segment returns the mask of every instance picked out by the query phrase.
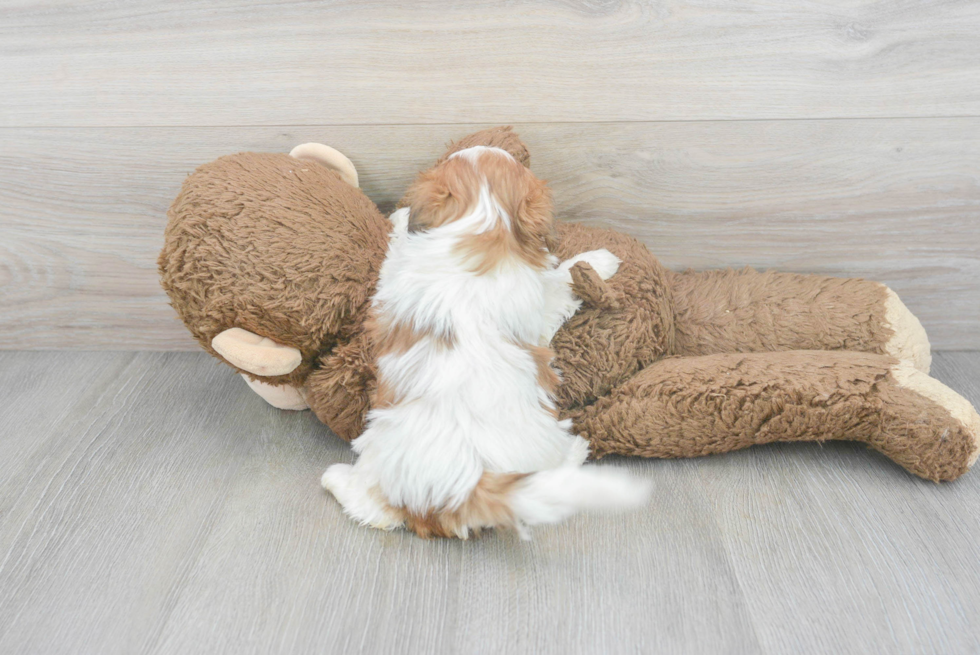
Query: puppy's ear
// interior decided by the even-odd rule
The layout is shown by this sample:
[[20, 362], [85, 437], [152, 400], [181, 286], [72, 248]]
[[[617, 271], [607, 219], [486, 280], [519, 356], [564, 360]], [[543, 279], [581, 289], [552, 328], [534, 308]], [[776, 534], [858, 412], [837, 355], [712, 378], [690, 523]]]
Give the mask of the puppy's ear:
[[551, 223], [551, 227], [544, 239], [547, 250], [551, 253], [556, 253], [559, 243], [559, 241], [556, 222], [552, 219]]
[[405, 202], [410, 208], [408, 232], [414, 233], [437, 227], [453, 221], [463, 216], [474, 202], [473, 190], [478, 188], [472, 169], [459, 160], [450, 159], [435, 167], [420, 174], [416, 181], [406, 194]]
[[421, 173], [415, 182], [406, 194], [405, 201], [409, 209], [407, 232], [413, 234], [423, 231], [429, 227], [432, 220], [432, 216], [438, 212], [450, 195], [449, 191], [440, 176], [435, 174], [435, 169]]
[[433, 212], [437, 211], [436, 205], [441, 203], [441, 198], [448, 196], [448, 191], [437, 182], [433, 181], [414, 187], [408, 192], [409, 216], [407, 227], [407, 232], [413, 234], [424, 231], [430, 226], [429, 218]]
[[519, 247], [529, 261], [540, 259], [544, 262], [543, 249], [552, 250], [557, 244], [557, 236], [554, 223], [552, 195], [545, 182], [536, 178], [528, 172], [526, 190], [517, 207], [514, 223], [514, 235]]

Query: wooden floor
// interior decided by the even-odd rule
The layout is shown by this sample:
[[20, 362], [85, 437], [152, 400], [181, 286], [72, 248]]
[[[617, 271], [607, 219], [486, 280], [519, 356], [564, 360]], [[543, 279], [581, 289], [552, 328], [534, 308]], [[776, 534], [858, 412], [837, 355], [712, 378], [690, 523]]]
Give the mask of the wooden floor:
[[[912, 477], [876, 454], [854, 444], [782, 445], [687, 461], [615, 460], [602, 465], [626, 467], [655, 481], [654, 501], [641, 513], [616, 517], [579, 517], [555, 528], [538, 530], [529, 544], [509, 534], [490, 534], [475, 542], [424, 541], [403, 533], [386, 534], [354, 526], [318, 485], [319, 474], [331, 463], [351, 460], [350, 449], [308, 414], [271, 409], [246, 389], [243, 381], [203, 353], [0, 352], [0, 652], [5, 653], [520, 653], [763, 653], [976, 652], [980, 647], [980, 472], [971, 472], [955, 483], [936, 485]], [[974, 402], [980, 402], [980, 353], [939, 353], [933, 373]]]

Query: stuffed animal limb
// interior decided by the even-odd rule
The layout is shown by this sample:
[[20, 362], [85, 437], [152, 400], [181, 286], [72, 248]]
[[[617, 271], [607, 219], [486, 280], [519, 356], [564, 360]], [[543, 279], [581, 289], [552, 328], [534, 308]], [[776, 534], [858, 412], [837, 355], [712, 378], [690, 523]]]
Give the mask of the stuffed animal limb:
[[954, 480], [974, 463], [980, 450], [980, 417], [967, 400], [911, 365], [889, 356], [854, 352], [793, 351], [781, 352], [721, 354], [664, 359], [648, 367], [613, 392], [589, 406], [571, 412], [576, 431], [589, 437], [597, 458], [611, 453], [665, 458], [686, 457], [726, 452], [757, 444], [788, 441], [852, 440], [866, 443], [918, 476], [935, 481]]
[[930, 345], [925, 331], [919, 321], [888, 286], [873, 281], [768, 271], [762, 272], [747, 268], [742, 270], [688, 271], [669, 274], [674, 307], [675, 354], [685, 356], [725, 353], [794, 350], [848, 350], [889, 355], [907, 361], [924, 373], [929, 373], [931, 361]]
[[[606, 281], [585, 270], [576, 275], [576, 292], [585, 305], [556, 336], [553, 348], [564, 380], [558, 391], [567, 416], [575, 418], [577, 431], [590, 440], [597, 455], [612, 453], [647, 456], [678, 457], [729, 451], [771, 441], [818, 441], [832, 439], [864, 441], [915, 474], [934, 480], [952, 480], [975, 463], [980, 434], [980, 420], [969, 402], [924, 372], [930, 362], [928, 341], [920, 324], [890, 289], [876, 282], [749, 270], [674, 273], [658, 267], [646, 254], [614, 233], [583, 226], [561, 226], [561, 246], [570, 257], [578, 248], [605, 246], [623, 261], [616, 276]], [[630, 372], [623, 365], [650, 356], [652, 346], [662, 348], [662, 354]], [[757, 425], [749, 419], [762, 415]]]
[[[576, 277], [582, 274], [582, 270], [589, 270], [601, 283], [613, 276], [619, 268], [620, 260], [606, 249], [601, 249], [580, 254], [561, 263], [546, 278], [547, 283], [559, 291], [546, 294], [546, 305], [543, 310], [547, 318], [547, 328], [541, 336], [540, 346], [549, 347], [551, 340], [564, 323], [580, 308], [583, 299], [575, 295], [574, 290], [582, 285], [575, 284]], [[572, 295], [560, 292], [561, 287], [553, 285], [566, 285], [573, 288]], [[575, 267], [575, 277], [571, 270]]]

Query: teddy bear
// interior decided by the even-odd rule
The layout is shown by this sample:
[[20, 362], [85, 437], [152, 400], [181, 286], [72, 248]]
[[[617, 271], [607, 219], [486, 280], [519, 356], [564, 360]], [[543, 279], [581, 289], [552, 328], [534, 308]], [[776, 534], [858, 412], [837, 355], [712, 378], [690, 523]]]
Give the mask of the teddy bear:
[[[929, 375], [930, 345], [921, 324], [889, 287], [872, 281], [754, 270], [670, 271], [637, 239], [609, 230], [558, 221], [555, 253], [560, 260], [605, 247], [622, 261], [617, 274], [605, 281], [584, 261], [573, 266], [573, 291], [584, 303], [553, 338], [554, 364], [562, 379], [556, 395], [560, 412], [589, 443], [596, 459], [610, 454], [665, 458], [702, 456], [769, 442], [851, 440], [865, 443], [914, 474], [933, 481], [951, 481], [967, 471], [980, 454], [980, 416], [967, 400]], [[349, 441], [360, 434], [375, 386], [373, 348], [363, 329], [392, 226], [359, 187], [355, 166], [342, 153], [320, 144], [302, 144], [289, 154], [240, 152], [201, 166], [188, 176], [168, 213], [165, 240], [158, 262], [161, 281], [178, 315], [203, 348], [238, 371], [262, 398], [282, 409], [310, 409], [339, 437]], [[460, 149], [478, 145], [502, 148], [529, 167], [529, 151], [511, 127], [479, 131], [451, 144], [439, 162]]]

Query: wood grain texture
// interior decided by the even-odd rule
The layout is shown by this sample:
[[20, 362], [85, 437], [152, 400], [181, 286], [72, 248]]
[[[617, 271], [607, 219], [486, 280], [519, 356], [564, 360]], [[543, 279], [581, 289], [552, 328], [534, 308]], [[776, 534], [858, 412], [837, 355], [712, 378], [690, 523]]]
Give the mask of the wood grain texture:
[[[980, 118], [906, 119], [516, 125], [532, 151], [532, 169], [552, 183], [560, 218], [609, 227], [637, 236], [671, 268], [745, 266], [877, 279], [890, 284], [923, 321], [936, 348], [980, 349]], [[417, 172], [443, 152], [445, 144], [484, 125], [427, 126], [196, 128], [0, 128], [4, 147], [0, 152], [0, 348], [105, 348], [194, 349], [195, 345], [166, 303], [155, 269], [167, 208], [186, 174], [199, 164], [239, 150], [287, 151], [299, 142], [319, 140], [350, 155], [360, 171], [363, 189], [385, 209], [390, 209]]]
[[859, 0], [847, 3], [683, 0], [629, 2], [570, 0], [460, 3], [446, 0], [418, 2], [346, 1], [303, 3], [279, 0], [256, 4], [239, 0], [85, 3], [59, 0], [4, 3], [0, 11], [0, 126], [254, 125], [659, 120], [980, 115], [980, 4], [954, 0], [923, 3]]
[[[403, 533], [379, 533], [353, 525], [318, 485], [319, 474], [331, 463], [350, 460], [349, 448], [306, 413], [286, 413], [267, 406], [236, 376], [203, 353], [3, 353], [0, 358], [0, 485], [0, 652], [197, 653], [637, 653], [761, 653], [972, 652], [980, 647], [975, 618], [980, 610], [980, 474], [972, 471], [955, 483], [937, 485], [914, 478], [871, 450], [844, 443], [778, 445], [687, 461], [604, 460], [655, 480], [656, 492], [648, 508], [626, 516], [586, 516], [537, 532], [529, 544], [506, 534], [489, 534], [476, 542], [423, 541]], [[980, 353], [938, 353], [934, 373], [976, 403], [980, 402]]]
[[[710, 500], [742, 590], [752, 600], [751, 612], [758, 639], [766, 652], [864, 653], [873, 652], [911, 652], [964, 653], [980, 651], [976, 617], [980, 590], [980, 575], [975, 564], [980, 556], [980, 479], [973, 470], [951, 485], [937, 485], [916, 479], [895, 467], [871, 465], [872, 454], [857, 444], [841, 444], [836, 448], [787, 444], [700, 460], [703, 489]], [[980, 407], [980, 353], [936, 353], [932, 374]]]

